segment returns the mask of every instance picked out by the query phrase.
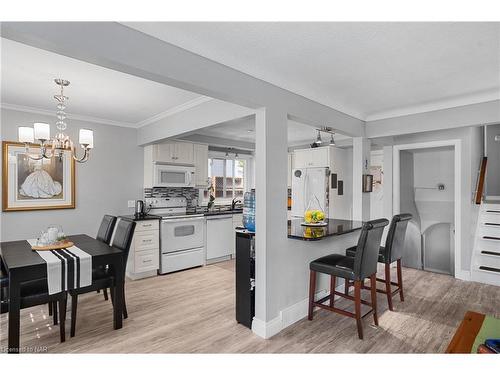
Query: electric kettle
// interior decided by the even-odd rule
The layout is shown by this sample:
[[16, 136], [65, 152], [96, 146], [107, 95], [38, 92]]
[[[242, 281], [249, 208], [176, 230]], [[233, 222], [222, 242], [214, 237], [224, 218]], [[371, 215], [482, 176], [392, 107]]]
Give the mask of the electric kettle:
[[135, 216], [136, 218], [143, 217], [146, 215], [145, 208], [145, 202], [142, 200], [136, 200], [135, 205]]

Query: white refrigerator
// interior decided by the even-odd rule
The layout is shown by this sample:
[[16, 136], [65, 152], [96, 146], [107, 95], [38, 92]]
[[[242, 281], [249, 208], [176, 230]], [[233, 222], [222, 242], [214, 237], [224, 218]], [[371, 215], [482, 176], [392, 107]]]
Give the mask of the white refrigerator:
[[[305, 211], [308, 207], [309, 203], [315, 198], [317, 198], [321, 210], [325, 212], [325, 216], [328, 217], [329, 201], [328, 202], [329, 180], [330, 172], [329, 168], [324, 167], [320, 168], [304, 168], [294, 169], [292, 172], [292, 202], [291, 213], [292, 217], [303, 217]], [[315, 202], [315, 206], [317, 206], [318, 202]]]

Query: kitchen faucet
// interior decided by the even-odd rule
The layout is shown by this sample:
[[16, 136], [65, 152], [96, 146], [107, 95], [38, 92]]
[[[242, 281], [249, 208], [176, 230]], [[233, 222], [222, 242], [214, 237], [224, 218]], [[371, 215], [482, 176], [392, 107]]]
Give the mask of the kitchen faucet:
[[234, 210], [237, 203], [241, 203], [241, 200], [237, 198], [233, 198], [233, 199], [231, 203], [231, 210]]

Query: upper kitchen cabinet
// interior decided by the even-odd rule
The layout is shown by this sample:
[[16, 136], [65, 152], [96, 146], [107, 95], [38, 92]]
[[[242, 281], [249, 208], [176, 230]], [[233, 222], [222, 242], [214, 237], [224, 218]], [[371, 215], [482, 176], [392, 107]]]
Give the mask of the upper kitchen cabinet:
[[204, 144], [194, 144], [194, 155], [195, 177], [195, 185], [198, 187], [206, 187], [208, 178], [208, 145]]
[[293, 168], [295, 169], [299, 168], [322, 167], [329, 167], [330, 163], [329, 162], [328, 147], [319, 147], [315, 148], [296, 150], [294, 151]]
[[194, 164], [194, 147], [192, 143], [184, 142], [171, 142], [169, 143], [162, 143], [153, 145], [153, 161], [156, 162], [172, 163], [177, 164]]

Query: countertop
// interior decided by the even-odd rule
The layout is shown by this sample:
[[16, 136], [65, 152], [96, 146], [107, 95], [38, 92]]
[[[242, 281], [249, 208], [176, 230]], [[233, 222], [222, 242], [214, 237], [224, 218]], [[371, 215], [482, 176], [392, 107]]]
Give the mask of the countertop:
[[235, 209], [233, 210], [225, 210], [217, 211], [219, 210], [212, 211], [202, 212], [204, 216], [226, 215], [241, 214], [243, 211], [243, 209]]
[[326, 219], [327, 225], [320, 227], [321, 226], [314, 227], [301, 225], [304, 219], [298, 218], [296, 219], [288, 220], [288, 238], [300, 240], [315, 241], [324, 239], [328, 237], [337, 236], [353, 232], [362, 228], [363, 222], [359, 221], [344, 220], [338, 219]]
[[138, 218], [134, 215], [122, 215], [118, 217], [123, 218], [129, 220], [135, 221], [152, 220], [160, 220], [162, 219], [161, 216], [147, 214], [147, 215]]

